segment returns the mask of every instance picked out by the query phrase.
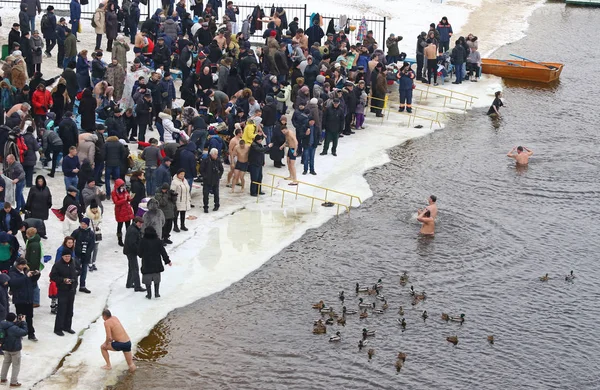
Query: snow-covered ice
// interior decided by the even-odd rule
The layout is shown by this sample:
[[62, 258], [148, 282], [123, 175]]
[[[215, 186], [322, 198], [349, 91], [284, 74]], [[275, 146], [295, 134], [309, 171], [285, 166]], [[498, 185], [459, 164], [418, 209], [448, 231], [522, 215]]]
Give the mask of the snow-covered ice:
[[[203, 215], [201, 205], [201, 190], [193, 189], [193, 202], [197, 207], [187, 214], [199, 217], [187, 222], [190, 232], [173, 233], [174, 244], [167, 248], [174, 265], [163, 272], [160, 300], [146, 300], [144, 295], [125, 288], [127, 261], [116, 241], [113, 203], [105, 200], [103, 235], [97, 262], [98, 271], [88, 274], [87, 286], [93, 294], [76, 294], [73, 327], [79, 334], [60, 337], [53, 334], [54, 317], [50, 311], [47, 295], [49, 266], [39, 281], [42, 293], [41, 307], [35, 310], [34, 322], [39, 343], [24, 341], [20, 381], [27, 388], [52, 389], [95, 389], [114, 382], [126, 368], [122, 354], [112, 353], [113, 370], [109, 373], [99, 368], [104, 364], [98, 348], [105, 338], [100, 313], [107, 306], [123, 323], [134, 345], [144, 337], [156, 323], [172, 310], [224, 289], [260, 267], [272, 256], [303, 235], [306, 230], [320, 225], [335, 215], [336, 209], [317, 206], [310, 212], [311, 200], [286, 196], [285, 207], [281, 208], [281, 192], [260, 197], [259, 203], [246, 193], [230, 195], [222, 182], [220, 211]], [[367, 2], [331, 0], [327, 13], [360, 14], [364, 12], [388, 17], [388, 33], [404, 36], [399, 48], [413, 57], [418, 34], [443, 16], [448, 16], [457, 37], [472, 32], [479, 36], [482, 54], [488, 53], [500, 45], [520, 37], [526, 26], [526, 18], [540, 2], [536, 0], [524, 0], [517, 6], [509, 0], [470, 0], [439, 2], [427, 0], [402, 1], [376, 0]], [[407, 117], [392, 113], [383, 123], [371, 114], [367, 116], [366, 129], [339, 141], [338, 156], [317, 156], [315, 166], [318, 175], [299, 176], [300, 180], [354, 194], [364, 200], [373, 194], [362, 174], [369, 168], [386, 163], [390, 159], [383, 150], [429, 133], [429, 122], [416, 121], [424, 128], [406, 128]], [[480, 97], [473, 106], [486, 108], [491, 102], [493, 92], [502, 86], [496, 77], [484, 77], [481, 82], [445, 87]], [[53, 215], [47, 223], [49, 240], [43, 240], [44, 253], [54, 255], [62, 240], [62, 225]], [[12, 23], [18, 19], [18, 9], [2, 7], [3, 25], [0, 29], [0, 43], [4, 43]], [[47, 180], [53, 195], [54, 207], [60, 207], [66, 191], [59, 173], [56, 178]], [[83, 32], [79, 35], [78, 49], [94, 47], [95, 38], [88, 20], [84, 21]], [[42, 71], [46, 78], [60, 74], [54, 57], [43, 59]], [[271, 184], [269, 173], [286, 175], [287, 170], [273, 168], [269, 157], [264, 172], [264, 183]], [[443, 98], [430, 97], [423, 105], [442, 111]], [[321, 10], [324, 3], [311, 0], [307, 1], [309, 12]], [[300, 186], [300, 192], [322, 196], [321, 190]], [[460, 104], [452, 104], [443, 111], [461, 113]], [[37, 165], [37, 175], [49, 173]], [[276, 185], [287, 187], [286, 182], [275, 180]], [[332, 200], [342, 201], [342, 197], [330, 196]], [[60, 370], [55, 369], [64, 357]]]

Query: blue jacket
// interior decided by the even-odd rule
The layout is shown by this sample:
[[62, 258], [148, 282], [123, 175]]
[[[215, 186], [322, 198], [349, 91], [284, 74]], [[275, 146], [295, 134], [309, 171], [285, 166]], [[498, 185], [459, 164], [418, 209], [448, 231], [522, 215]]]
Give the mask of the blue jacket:
[[412, 89], [413, 84], [413, 80], [415, 77], [414, 71], [410, 70], [407, 74], [401, 73], [398, 82], [399, 86], [399, 90], [408, 90]]
[[180, 154], [179, 159], [179, 168], [185, 170], [185, 175], [186, 179], [195, 178], [197, 173], [196, 166], [196, 158], [195, 154], [196, 148], [196, 143], [189, 142], [183, 149]]
[[60, 45], [64, 45], [65, 39], [66, 39], [65, 30], [65, 26], [58, 24], [56, 27], [56, 31], [57, 43]]
[[[58, 262], [62, 257], [62, 253], [65, 248], [65, 246], [61, 245], [57, 250], [55, 260], [55, 262]], [[75, 254], [73, 250], [71, 250], [72, 254], [72, 258], [76, 258]]]
[[440, 35], [440, 42], [449, 42], [450, 40], [451, 34], [453, 34], [453, 32], [452, 28], [450, 24], [442, 24], [441, 22], [437, 25], [437, 29]]
[[4, 331], [5, 337], [4, 342], [2, 346], [2, 350], [10, 352], [16, 352], [21, 350], [22, 348], [21, 338], [28, 334], [27, 326], [26, 322], [22, 321], [18, 322], [9, 322], [5, 320], [0, 322], [0, 328]]
[[370, 68], [368, 68], [369, 56], [364, 54], [361, 54], [358, 59], [356, 65], [357, 67], [362, 66], [363, 66], [365, 71], [366, 71]]
[[68, 155], [63, 157], [62, 162], [62, 169], [64, 176], [69, 177], [74, 177], [78, 174], [73, 172], [74, 169], [78, 169], [80, 168], [80, 164], [78, 156], [71, 157]]
[[[173, 80], [168, 81], [164, 79], [160, 81], [160, 89], [162, 92], [162, 102], [167, 104], [173, 102], [176, 98], [176, 93], [174, 85]], [[164, 96], [165, 93], [167, 93], [167, 96]]]
[[155, 171], [153, 175], [153, 181], [156, 187], [159, 188], [165, 183], [169, 184], [169, 188], [170, 187], [171, 181], [172, 179], [169, 168], [165, 164], [161, 164]]
[[12, 301], [15, 305], [20, 304], [33, 304], [33, 300], [34, 288], [38, 279], [39, 279], [40, 275], [39, 273], [30, 277], [20, 271], [13, 266], [9, 271], [9, 275], [10, 279], [9, 284], [12, 294]]
[[79, 54], [77, 55], [76, 66], [76, 73], [89, 76], [90, 70], [90, 66], [89, 61], [87, 61], [84, 57]]
[[208, 142], [208, 149], [209, 153], [212, 148], [213, 148], [217, 149], [219, 153], [220, 158], [224, 147], [224, 142], [220, 136], [211, 136]]
[[70, 18], [72, 22], [76, 21], [79, 22], [81, 17], [81, 6], [79, 2], [74, 0], [72, 0], [70, 4]]

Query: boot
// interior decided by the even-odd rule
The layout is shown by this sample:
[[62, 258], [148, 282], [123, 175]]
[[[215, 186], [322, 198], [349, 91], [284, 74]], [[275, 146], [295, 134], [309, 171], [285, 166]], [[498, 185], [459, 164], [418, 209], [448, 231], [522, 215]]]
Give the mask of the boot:
[[146, 290], [147, 292], [146, 297], [147, 299], [151, 299], [152, 297], [151, 289], [151, 285], [149, 284], [144, 285], [146, 286]]
[[160, 298], [159, 289], [159, 287], [160, 283], [156, 282], [154, 282], [155, 296], [155, 298]]
[[180, 230], [178, 226], [177, 227], [177, 223], [175, 219], [174, 222], [174, 224], [173, 231], [178, 233], [179, 231], [180, 233]]
[[122, 247], [124, 246], [124, 244], [122, 238], [122, 233], [118, 232], [117, 235], [118, 241], [118, 245]]

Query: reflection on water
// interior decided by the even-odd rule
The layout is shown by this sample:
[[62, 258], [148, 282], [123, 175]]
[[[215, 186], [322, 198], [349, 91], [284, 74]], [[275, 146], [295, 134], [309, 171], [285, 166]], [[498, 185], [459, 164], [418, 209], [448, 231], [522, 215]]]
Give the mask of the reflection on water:
[[[337, 218], [307, 233], [259, 269], [227, 289], [170, 314], [140, 345], [138, 372], [123, 379], [116, 389], [178, 388], [187, 389], [308, 389], [332, 387], [343, 389], [433, 389], [599, 388], [596, 327], [599, 315], [596, 254], [600, 252], [600, 227], [596, 222], [597, 208], [589, 206], [600, 190], [597, 177], [599, 162], [595, 111], [588, 108], [588, 76], [596, 71], [594, 57], [593, 46], [571, 44], [572, 37], [586, 36], [587, 26], [600, 24], [600, 12], [574, 8], [565, 19], [562, 5], [552, 4], [541, 9], [532, 22], [534, 29], [525, 40], [500, 51], [499, 56], [516, 51], [538, 59], [555, 54], [554, 61], [566, 63], [562, 82], [549, 89], [507, 87], [504, 93], [508, 103], [496, 131], [483, 110], [456, 116], [444, 130], [390, 150], [390, 163], [366, 173], [375, 195], [347, 217]], [[331, 325], [326, 335], [312, 335], [312, 322], [321, 315], [310, 306], [321, 299], [340, 312], [339, 291], [346, 291], [345, 306], [358, 310], [354, 283], [371, 284], [383, 277], [383, 292], [390, 307], [385, 314], [370, 313], [367, 319], [349, 316], [345, 325]], [[210, 230], [207, 245], [222, 243], [225, 235], [234, 248], [223, 248], [223, 255], [239, 255], [241, 251], [258, 251], [271, 244], [268, 235], [245, 237], [260, 217], [259, 224], [276, 223], [269, 213], [253, 213], [243, 226], [228, 226], [226, 232]], [[437, 195], [440, 211], [435, 238], [419, 237], [414, 212], [431, 193]], [[535, 150], [529, 167], [517, 167], [505, 157], [508, 149], [521, 143]], [[363, 327], [378, 331], [368, 344], [376, 352], [371, 361], [357, 346]], [[467, 314], [463, 325], [440, 320], [440, 313]], [[427, 293], [427, 299], [413, 306], [409, 286]], [[395, 363], [399, 350], [409, 354], [404, 367], [397, 374]], [[407, 323], [405, 331], [396, 322], [400, 305]], [[408, 270], [411, 279], [405, 286], [399, 285], [399, 274]], [[578, 276], [574, 283], [564, 282], [564, 275], [573, 269]], [[327, 339], [339, 329], [343, 341], [330, 344]], [[569, 102], [565, 115], [556, 113], [559, 102]], [[460, 339], [456, 347], [445, 340], [455, 334]], [[553, 278], [545, 284], [537, 279], [547, 272]], [[496, 343], [489, 345], [487, 336], [494, 335]], [[360, 295], [369, 302], [378, 301], [371, 296]], [[429, 318], [423, 321], [422, 310], [428, 310]]]

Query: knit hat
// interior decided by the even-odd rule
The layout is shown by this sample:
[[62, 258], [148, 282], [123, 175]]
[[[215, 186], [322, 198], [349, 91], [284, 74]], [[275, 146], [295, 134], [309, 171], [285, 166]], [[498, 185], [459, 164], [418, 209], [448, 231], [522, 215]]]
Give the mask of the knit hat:
[[310, 103], [312, 104], [316, 104], [314, 105], [318, 104], [318, 99], [316, 98], [312, 98], [311, 100], [310, 98]]
[[6, 321], [9, 322], [14, 322], [16, 320], [17, 316], [15, 313], [8, 313], [6, 316]]
[[81, 223], [83, 223], [89, 226], [90, 224], [90, 219], [86, 217], [86, 218], [81, 219]]
[[98, 204], [96, 200], [94, 199], [92, 199], [89, 206], [91, 210], [92, 209], [98, 208]]
[[274, 30], [271, 30], [270, 35], [270, 37], [275, 37], [277, 34], [278, 33]]
[[71, 250], [67, 248], [63, 248], [61, 255], [61, 256], [70, 255], [68, 256], [72, 255], [72, 251]]
[[18, 265], [27, 265], [27, 261], [26, 259], [21, 257], [22, 258], [17, 259], [15, 263]]
[[325, 76], [321, 75], [319, 75], [316, 77], [316, 81], [320, 83], [324, 83], [326, 79], [325, 80]]
[[270, 81], [274, 83], [278, 82], [277, 81], [277, 77], [273, 75], [273, 76], [270, 77]]
[[168, 183], [163, 183], [161, 187], [161, 189], [166, 190], [170, 189], [170, 187]]

